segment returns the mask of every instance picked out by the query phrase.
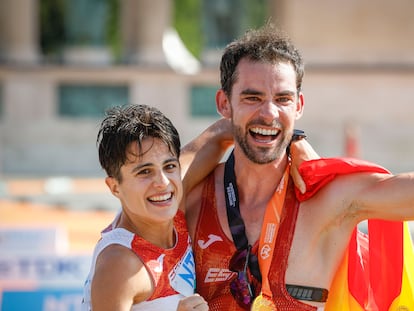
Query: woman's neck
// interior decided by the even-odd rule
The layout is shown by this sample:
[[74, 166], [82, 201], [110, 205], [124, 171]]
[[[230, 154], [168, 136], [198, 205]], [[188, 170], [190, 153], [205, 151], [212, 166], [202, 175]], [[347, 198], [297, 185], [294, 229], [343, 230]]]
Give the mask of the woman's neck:
[[126, 213], [122, 212], [119, 222], [117, 227], [123, 228], [139, 236], [149, 242], [161, 248], [168, 249], [174, 246], [176, 241], [176, 237], [173, 220], [163, 223], [147, 223], [143, 221], [135, 220], [131, 219]]

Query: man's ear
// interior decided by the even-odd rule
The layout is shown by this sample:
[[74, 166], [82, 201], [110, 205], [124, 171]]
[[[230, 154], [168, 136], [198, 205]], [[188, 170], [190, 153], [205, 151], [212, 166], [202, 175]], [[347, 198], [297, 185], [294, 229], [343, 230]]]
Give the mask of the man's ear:
[[298, 100], [296, 104], [296, 115], [295, 120], [297, 120], [301, 118], [303, 114], [305, 100], [304, 102], [304, 96], [302, 92], [300, 92], [298, 98]]
[[105, 182], [112, 194], [117, 197], [119, 196], [119, 190], [118, 186], [119, 184], [115, 177], [106, 177], [105, 180]]
[[224, 117], [225, 118], [230, 119], [231, 117], [231, 106], [228, 97], [222, 89], [219, 89], [216, 93], [216, 106], [218, 113]]

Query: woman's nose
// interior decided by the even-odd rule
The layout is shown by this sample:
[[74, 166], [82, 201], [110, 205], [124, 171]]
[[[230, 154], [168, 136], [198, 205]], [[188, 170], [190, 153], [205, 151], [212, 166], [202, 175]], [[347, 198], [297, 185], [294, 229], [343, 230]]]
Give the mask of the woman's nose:
[[154, 179], [154, 183], [156, 186], [161, 187], [168, 185], [169, 181], [169, 180], [165, 173], [161, 171], [158, 173], [157, 173]]

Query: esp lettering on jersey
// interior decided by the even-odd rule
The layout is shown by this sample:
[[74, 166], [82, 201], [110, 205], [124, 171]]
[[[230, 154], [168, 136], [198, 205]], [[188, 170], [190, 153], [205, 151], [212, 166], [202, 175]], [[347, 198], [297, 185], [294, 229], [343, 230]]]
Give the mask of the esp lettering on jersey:
[[204, 281], [206, 283], [219, 282], [223, 282], [228, 280], [232, 278], [233, 274], [235, 274], [236, 273], [227, 269], [219, 268], [210, 268], [207, 272]]

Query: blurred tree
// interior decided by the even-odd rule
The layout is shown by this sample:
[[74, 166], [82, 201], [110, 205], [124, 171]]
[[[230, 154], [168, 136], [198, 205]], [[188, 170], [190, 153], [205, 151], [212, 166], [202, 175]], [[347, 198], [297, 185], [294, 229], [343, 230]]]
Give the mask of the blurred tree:
[[64, 16], [65, 0], [41, 0], [39, 8], [40, 24], [40, 45], [42, 53], [51, 57], [58, 57], [63, 47], [66, 37], [65, 29], [64, 24]]
[[189, 51], [197, 58], [199, 58], [203, 47], [203, 35], [201, 25], [201, 0], [175, 0], [174, 6], [173, 25], [179, 34], [182, 40], [186, 46]]
[[[174, 0], [175, 4], [174, 19], [173, 24], [187, 48], [195, 57], [200, 58], [201, 53], [205, 46], [209, 45], [208, 41], [212, 39], [221, 46], [226, 44], [241, 34], [247, 29], [262, 26], [269, 17], [268, 10], [269, 0], [221, 0], [214, 2], [210, 0]], [[217, 24], [215, 28], [220, 28], [219, 33], [210, 33], [215, 30], [206, 25], [209, 23], [219, 23], [219, 21], [213, 21], [212, 16], [208, 16], [206, 8], [213, 9], [215, 8], [218, 13], [225, 14], [223, 8], [229, 7], [230, 9], [224, 23], [221, 28]], [[208, 20], [204, 20], [203, 26], [203, 18]]]
[[248, 0], [246, 4], [246, 10], [248, 13], [248, 28], [256, 28], [264, 25], [264, 24], [269, 18], [270, 17], [269, 12], [269, 1], [271, 0]]
[[[91, 20], [79, 20], [70, 22], [75, 26], [74, 29], [68, 29], [67, 21], [68, 15], [71, 11], [68, 6], [80, 5], [87, 9], [82, 9], [77, 13], [81, 13], [83, 19], [91, 15], [91, 2], [88, 0], [78, 1], [64, 0], [40, 0], [40, 43], [42, 52], [50, 59], [58, 59], [63, 48], [70, 41], [74, 41], [73, 32], [81, 31], [83, 35], [76, 39], [88, 40], [85, 34], [93, 34]], [[206, 31], [207, 32], [212, 30], [203, 29], [202, 21], [203, 11], [203, 1], [208, 2], [208, 0], [174, 0], [174, 5], [173, 24], [187, 48], [195, 57], [199, 58], [204, 47], [207, 43]], [[104, 20], [100, 23], [103, 34], [98, 41], [93, 35], [89, 43], [97, 43], [106, 45], [110, 47], [117, 61], [121, 54], [120, 15], [120, 0], [100, 0], [95, 3], [107, 9], [101, 15]], [[243, 17], [240, 19], [234, 14], [230, 13], [230, 17], [237, 19], [239, 31], [242, 32], [249, 28], [262, 26], [268, 17], [268, 4], [269, 0], [244, 0], [233, 2], [230, 0], [221, 0], [222, 2], [235, 6], [237, 5], [237, 9], [243, 11], [237, 15]], [[94, 6], [93, 10], [95, 15], [97, 7]], [[231, 28], [226, 30], [231, 33]], [[97, 42], [100, 40], [105, 40], [102, 42]]]
[[119, 61], [121, 58], [122, 49], [120, 19], [120, 0], [109, 0], [109, 13], [107, 17], [108, 19], [106, 25], [107, 25], [106, 38], [113, 54], [115, 61]]

